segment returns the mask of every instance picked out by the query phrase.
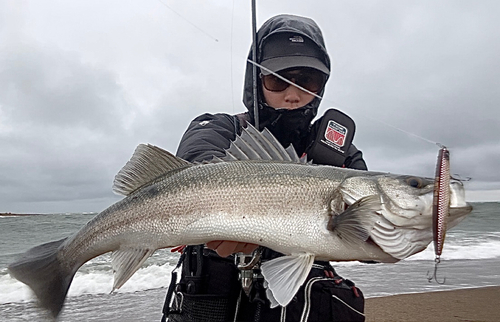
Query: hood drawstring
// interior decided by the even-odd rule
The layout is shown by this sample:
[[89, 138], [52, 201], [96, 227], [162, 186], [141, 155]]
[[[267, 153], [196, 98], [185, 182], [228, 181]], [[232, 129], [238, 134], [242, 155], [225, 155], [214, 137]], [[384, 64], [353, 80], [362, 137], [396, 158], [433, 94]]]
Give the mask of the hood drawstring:
[[276, 125], [280, 119], [282, 115], [281, 112], [280, 115], [279, 113], [273, 122], [272, 120], [271, 126], [274, 126], [272, 127], [276, 126]]

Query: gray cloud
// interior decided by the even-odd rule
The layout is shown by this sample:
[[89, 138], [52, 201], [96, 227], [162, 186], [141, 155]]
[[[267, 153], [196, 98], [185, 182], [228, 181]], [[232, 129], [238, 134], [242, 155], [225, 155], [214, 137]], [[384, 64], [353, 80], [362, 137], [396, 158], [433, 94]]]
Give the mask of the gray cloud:
[[[179, 140], [191, 119], [202, 113], [237, 113], [245, 110], [241, 102], [245, 61], [251, 41], [249, 4], [241, 2], [173, 3], [168, 5], [190, 22], [184, 20], [156, 0], [134, 5], [117, 2], [57, 2], [45, 1], [24, 3], [0, 2], [0, 212], [60, 212], [99, 211], [120, 198], [111, 193], [112, 178], [127, 161], [138, 143], [152, 143], [175, 152]], [[380, 1], [374, 2], [274, 1], [258, 3], [258, 24], [278, 13], [290, 13], [313, 17], [322, 28], [332, 57], [333, 70], [321, 108], [337, 107], [351, 115], [358, 123], [355, 143], [364, 153], [370, 169], [400, 173], [433, 176], [438, 147], [416, 136], [447, 145], [452, 152], [452, 172], [474, 179], [466, 185], [476, 199], [500, 199], [500, 173], [497, 166], [500, 150], [500, 81], [498, 20], [500, 4], [495, 1], [468, 2], [462, 1]]]

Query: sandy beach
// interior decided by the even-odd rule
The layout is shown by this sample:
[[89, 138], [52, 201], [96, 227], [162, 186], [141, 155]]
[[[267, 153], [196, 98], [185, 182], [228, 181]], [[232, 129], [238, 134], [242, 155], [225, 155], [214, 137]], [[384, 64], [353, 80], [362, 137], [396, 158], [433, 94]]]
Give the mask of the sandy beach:
[[466, 289], [413, 294], [407, 294], [384, 297], [366, 299], [365, 312], [367, 322], [398, 321], [490, 321], [500, 322], [500, 287], [484, 287], [482, 288]]

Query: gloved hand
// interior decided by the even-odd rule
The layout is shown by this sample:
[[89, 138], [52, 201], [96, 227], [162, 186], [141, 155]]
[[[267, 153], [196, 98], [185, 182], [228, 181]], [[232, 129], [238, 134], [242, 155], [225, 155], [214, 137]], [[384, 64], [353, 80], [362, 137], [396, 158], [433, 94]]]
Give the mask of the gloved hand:
[[233, 241], [211, 241], [206, 244], [207, 247], [211, 249], [216, 251], [218, 255], [222, 257], [226, 257], [232, 254], [236, 253], [241, 252], [245, 254], [251, 254], [259, 245], [249, 243], [245, 243]]

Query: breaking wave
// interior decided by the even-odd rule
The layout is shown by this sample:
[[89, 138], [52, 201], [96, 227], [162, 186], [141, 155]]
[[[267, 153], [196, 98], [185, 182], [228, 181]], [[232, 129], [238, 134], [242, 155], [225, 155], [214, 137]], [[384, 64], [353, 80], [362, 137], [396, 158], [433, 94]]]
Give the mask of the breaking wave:
[[[114, 292], [119, 293], [131, 293], [165, 287], [169, 287], [171, 272], [175, 266], [176, 256], [169, 254], [167, 250], [162, 250], [141, 268], [119, 289]], [[110, 256], [106, 254], [90, 261], [81, 267], [74, 278], [68, 293], [68, 297], [75, 297], [87, 294], [106, 294], [111, 292], [113, 284], [113, 274], [111, 266]], [[0, 271], [0, 304], [23, 302], [35, 300], [34, 296], [28, 286], [10, 277], [5, 268]], [[163, 255], [163, 264], [159, 263], [161, 259]], [[165, 263], [165, 258], [169, 261]]]
[[[157, 252], [146, 265], [137, 271], [124, 285], [121, 289], [114, 291], [120, 293], [128, 293], [169, 287], [171, 272], [174, 268], [177, 257], [166, 250]], [[113, 283], [113, 275], [109, 255], [103, 255], [84, 265], [76, 274], [67, 297], [75, 297], [86, 294], [105, 294], [111, 291]], [[470, 236], [466, 239], [448, 238], [445, 243], [442, 260], [479, 260], [500, 258], [500, 233], [490, 233], [485, 240], [478, 240], [472, 241]], [[34, 300], [33, 295], [27, 286], [10, 277], [7, 273], [5, 268], [0, 273], [0, 304], [30, 301]], [[405, 261], [427, 261], [432, 262], [434, 258], [434, 250], [431, 243], [427, 249], [406, 259]], [[357, 262], [336, 262], [334, 266], [361, 266], [366, 266], [368, 270], [371, 265]]]

